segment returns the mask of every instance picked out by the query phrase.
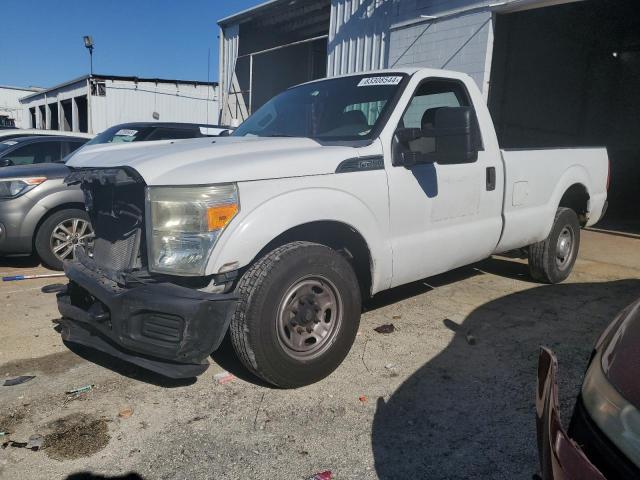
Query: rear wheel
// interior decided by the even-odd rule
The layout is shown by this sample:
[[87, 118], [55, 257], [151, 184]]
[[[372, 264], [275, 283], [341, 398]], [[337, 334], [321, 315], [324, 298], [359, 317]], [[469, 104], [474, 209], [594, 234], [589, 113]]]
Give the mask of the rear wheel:
[[36, 235], [35, 242], [35, 249], [43, 263], [54, 270], [62, 270], [64, 261], [72, 259], [75, 247], [79, 245], [90, 247], [93, 241], [94, 233], [87, 214], [84, 210], [76, 209], [65, 209], [51, 214], [41, 225]]
[[547, 283], [559, 283], [566, 279], [571, 273], [578, 254], [580, 242], [580, 225], [576, 213], [571, 209], [560, 207], [557, 211], [552, 229], [548, 237], [543, 241], [529, 246], [529, 268], [531, 276], [535, 279]]
[[292, 388], [311, 384], [327, 376], [338, 367], [348, 353], [357, 333], [361, 310], [361, 301], [358, 281], [351, 265], [342, 255], [323, 245], [306, 242], [294, 242], [273, 250], [248, 269], [240, 280], [236, 290], [240, 299], [230, 326], [231, 340], [237, 355], [246, 367], [262, 379], [279, 387]]

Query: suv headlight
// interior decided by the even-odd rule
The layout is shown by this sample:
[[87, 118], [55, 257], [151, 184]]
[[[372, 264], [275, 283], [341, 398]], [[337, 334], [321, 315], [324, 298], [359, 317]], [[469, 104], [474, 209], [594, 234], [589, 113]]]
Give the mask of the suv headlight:
[[147, 239], [149, 263], [150, 270], [161, 273], [184, 275], [203, 275], [210, 254], [218, 238], [224, 229], [240, 210], [236, 184], [226, 184], [197, 187], [147, 187]]
[[45, 177], [24, 177], [22, 178], [4, 179], [0, 181], [0, 198], [8, 199], [9, 198], [15, 198], [23, 194], [41, 184], [48, 179]]

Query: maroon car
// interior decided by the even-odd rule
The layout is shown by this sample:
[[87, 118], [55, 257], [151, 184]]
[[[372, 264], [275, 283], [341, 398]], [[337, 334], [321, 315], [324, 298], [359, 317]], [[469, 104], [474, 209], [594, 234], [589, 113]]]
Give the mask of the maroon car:
[[623, 310], [602, 335], [596, 343], [574, 411], [568, 432], [562, 426], [559, 413], [558, 390], [556, 380], [557, 362], [553, 353], [545, 347], [541, 349], [538, 367], [538, 380], [536, 404], [538, 447], [543, 480], [587, 480], [640, 479], [640, 300]]

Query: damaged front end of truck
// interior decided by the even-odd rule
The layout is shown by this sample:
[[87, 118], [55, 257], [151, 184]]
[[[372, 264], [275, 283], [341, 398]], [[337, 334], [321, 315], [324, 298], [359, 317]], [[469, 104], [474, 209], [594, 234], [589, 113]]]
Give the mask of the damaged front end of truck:
[[208, 357], [220, 344], [226, 333], [237, 300], [233, 294], [212, 293], [191, 284], [183, 277], [152, 273], [148, 267], [148, 260], [145, 222], [147, 205], [147, 187], [141, 176], [132, 168], [75, 169], [66, 179], [67, 184], [79, 184], [84, 192], [86, 205], [95, 233], [92, 251], [87, 253], [82, 246], [77, 246], [74, 260], [66, 262], [64, 269], [70, 283], [57, 296], [63, 340], [95, 349], [125, 361], [171, 378], [187, 378], [201, 374], [208, 366]]

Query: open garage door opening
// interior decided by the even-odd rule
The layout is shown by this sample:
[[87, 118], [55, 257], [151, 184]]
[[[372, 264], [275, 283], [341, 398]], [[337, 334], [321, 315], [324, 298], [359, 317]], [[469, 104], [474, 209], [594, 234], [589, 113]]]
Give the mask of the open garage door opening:
[[223, 102], [223, 122], [226, 114], [230, 114], [231, 118], [240, 122], [274, 96], [291, 86], [326, 76], [327, 44], [331, 6], [330, 0], [300, 0], [295, 2], [266, 3], [260, 10], [260, 14], [245, 17], [241, 14], [235, 21], [238, 29], [237, 57], [229, 58], [222, 75], [224, 78], [227, 69], [233, 70], [233, 75], [229, 76], [228, 97]]
[[640, 11], [635, 0], [604, 1], [592, 0], [520, 12], [497, 15], [489, 97], [489, 104], [503, 148], [540, 148], [564, 146], [606, 146], [611, 160], [610, 208], [603, 224], [634, 233], [640, 233], [640, 98]]

